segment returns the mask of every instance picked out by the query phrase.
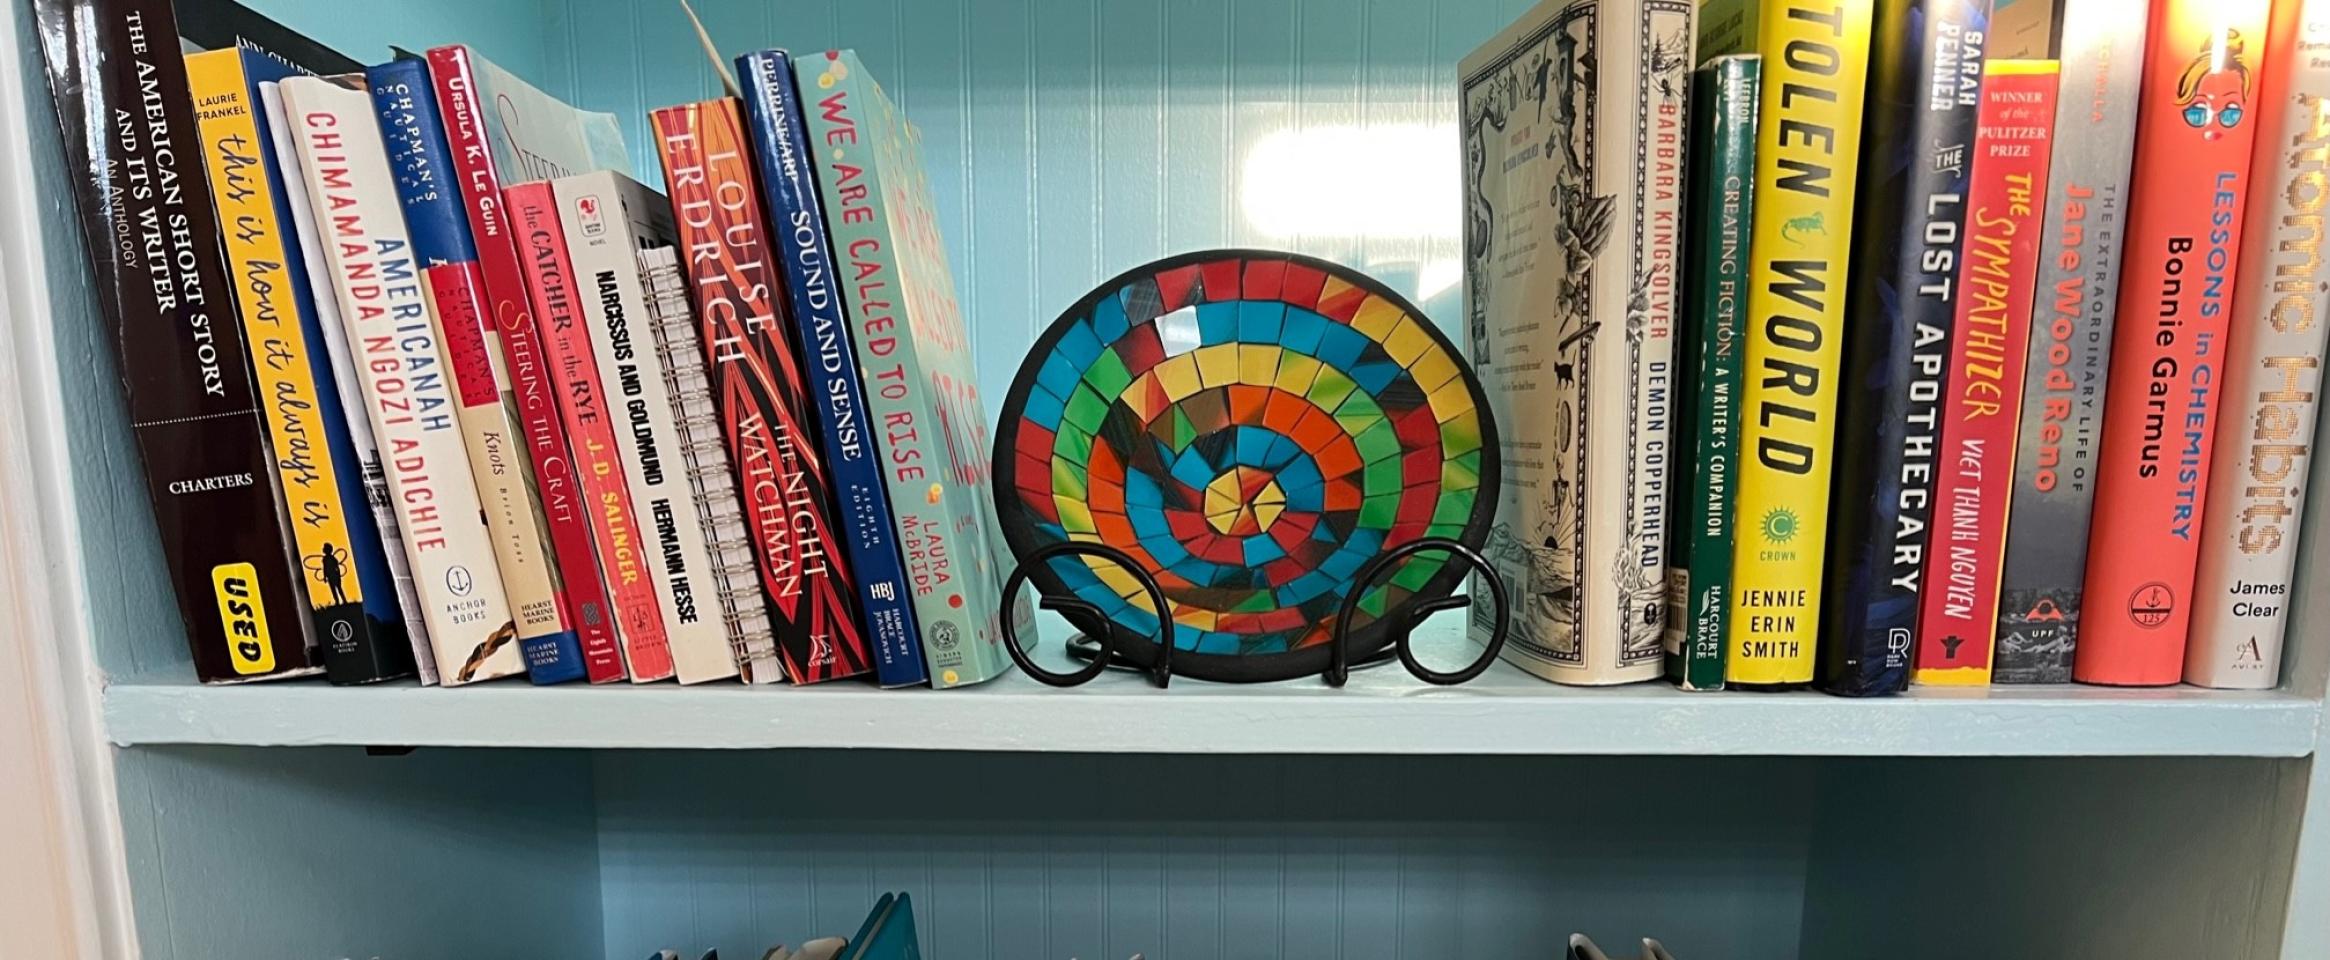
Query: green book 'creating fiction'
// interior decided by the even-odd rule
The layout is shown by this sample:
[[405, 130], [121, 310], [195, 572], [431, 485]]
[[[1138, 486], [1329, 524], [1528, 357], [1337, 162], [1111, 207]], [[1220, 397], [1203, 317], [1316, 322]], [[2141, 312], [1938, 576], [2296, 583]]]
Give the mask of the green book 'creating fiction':
[[[990, 492], [989, 432], [920, 154], [919, 138], [850, 50], [801, 56], [795, 66], [829, 229], [867, 391], [868, 417], [881, 444], [886, 481], [932, 686], [943, 688], [981, 682], [1005, 672], [1012, 663], [1002, 645], [1001, 537]], [[1024, 602], [1009, 613], [1024, 628], [1033, 617]]]
[[1737, 404], [1743, 369], [1738, 332], [1749, 250], [1760, 56], [1734, 55], [1715, 58], [1695, 72], [1693, 88], [1690, 197], [1687, 214], [1689, 260], [1685, 320], [1676, 356], [1684, 371], [1678, 392], [1673, 489], [1684, 492], [1670, 536], [1669, 611], [1664, 639], [1666, 674], [1685, 690], [1714, 690], [1723, 687], [1727, 595], [1731, 584]]

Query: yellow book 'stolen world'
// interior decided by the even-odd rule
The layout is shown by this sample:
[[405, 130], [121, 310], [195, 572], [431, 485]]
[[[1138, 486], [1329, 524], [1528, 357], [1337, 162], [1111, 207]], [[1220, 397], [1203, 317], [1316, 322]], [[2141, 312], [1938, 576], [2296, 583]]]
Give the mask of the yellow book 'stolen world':
[[1829, 489], [1854, 194], [1873, 3], [1869, 0], [1833, 3], [1781, 2], [1764, 3], [1757, 35], [1765, 72], [1760, 107], [1745, 354], [1746, 392], [1727, 681], [1744, 686], [1807, 684], [1813, 676]]

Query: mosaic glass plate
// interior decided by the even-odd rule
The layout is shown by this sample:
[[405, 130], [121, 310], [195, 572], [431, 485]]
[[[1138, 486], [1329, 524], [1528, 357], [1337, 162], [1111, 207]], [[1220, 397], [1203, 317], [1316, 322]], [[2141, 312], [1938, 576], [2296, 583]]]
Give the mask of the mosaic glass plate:
[[[1099, 542], [1126, 552], [1155, 577], [1171, 607], [1174, 674], [1233, 682], [1290, 678], [1322, 671], [1340, 603], [1368, 560], [1421, 537], [1449, 538], [1478, 549], [1490, 524], [1497, 478], [1496, 439], [1481, 390], [1458, 351], [1410, 302], [1370, 277], [1337, 264], [1289, 254], [1230, 250], [1181, 255], [1121, 274], [1078, 301], [1042, 334], [1010, 386], [995, 447], [996, 493], [1004, 536], [1017, 556], [1060, 541]], [[1087, 635], [1113, 629], [1119, 650], [1140, 666], [1153, 662], [1159, 615], [1136, 579], [1104, 560], [1061, 556], [1030, 572], [1030, 582], [1049, 596], [1072, 595], [1103, 610], [1107, 622], [1073, 624]], [[1361, 598], [1349, 650], [1355, 663], [1391, 642], [1385, 616], [1451, 593], [1464, 576], [1462, 565], [1435, 551], [1414, 557], [1384, 586]]]

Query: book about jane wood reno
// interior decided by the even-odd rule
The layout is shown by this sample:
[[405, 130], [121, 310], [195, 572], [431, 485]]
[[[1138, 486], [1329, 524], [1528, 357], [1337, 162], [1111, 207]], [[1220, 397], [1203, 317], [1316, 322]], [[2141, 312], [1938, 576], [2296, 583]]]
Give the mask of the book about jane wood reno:
[[1834, 455], [1840, 358], [1846, 325], [1846, 285], [1853, 269], [1853, 214], [1873, 0], [1827, 4], [1778, 0], [1763, 5], [1758, 35], [1764, 58], [1745, 345], [1747, 367], [1732, 610], [1726, 670], [1728, 685], [1779, 690], [1813, 680]]
[[1002, 540], [991, 489], [991, 437], [921, 156], [919, 133], [903, 118], [852, 50], [806, 56], [795, 64], [821, 191], [843, 282], [857, 355], [869, 386], [869, 419], [879, 425], [877, 446], [887, 458], [886, 479], [931, 682], [941, 688], [984, 682], [1011, 668], [1002, 644], [1002, 616], [1024, 630], [1033, 614], [1024, 597], [1008, 611], [1003, 606]]
[[2073, 675], [2080, 682], [2119, 685], [2170, 685], [2181, 680], [2226, 344], [2257, 123], [2250, 109], [2265, 56], [2266, 0], [2163, 0], [2154, 6], [2141, 97], [2131, 207], [2098, 471], [2099, 478]]
[[2277, 685], [2305, 492], [2312, 458], [2330, 299], [2330, 275], [2322, 250], [2326, 206], [2330, 208], [2330, 2], [2285, 0], [2276, 5], [2258, 98], [2259, 140], [2252, 163], [2253, 204], [2234, 296], [2233, 330], [2225, 357], [2223, 395], [2185, 662], [2185, 681], [2207, 687], [2265, 689]]
[[[1504, 483], [1486, 554], [1517, 596], [1504, 657], [1539, 676], [1565, 683], [1606, 684], [1654, 679], [1662, 673], [1666, 567], [1664, 539], [1674, 375], [1673, 336], [1682, 284], [1685, 115], [1696, 41], [1696, 4], [1687, 0], [1547, 0], [1463, 60], [1459, 67], [1466, 217], [1465, 303], [1470, 359], [1500, 424]], [[1472, 633], [1485, 637], [1487, 608], [1476, 604]]]
[[2069, 683], [2079, 625], [2108, 368], [2130, 196], [2128, 189], [2148, 21], [2130, 14], [2123, 0], [2064, 0], [2060, 79], [2037, 289], [2023, 389], [2023, 412], [2000, 589], [1993, 683]]
[[40, 0], [33, 10], [62, 139], [103, 321], [111, 327], [131, 426], [141, 456], [161, 544], [198, 677], [205, 682], [230, 682], [321, 672], [297, 590], [306, 576], [295, 552], [242, 328], [228, 280], [176, 28], [169, 0]]
[[1822, 593], [1816, 682], [1822, 690], [1843, 696], [1881, 695], [1899, 691], [1908, 682], [1931, 522], [1944, 369], [1954, 343], [1962, 234], [1991, 3], [1987, 0], [1879, 0], [1873, 21], [1865, 127], [1852, 232], [1860, 245], [1847, 293], [1851, 320], [1844, 327], [1837, 445], [1852, 454], [1836, 458]]
[[[837, 535], [836, 515], [809, 413], [801, 364], [785, 327], [783, 288], [736, 99], [726, 98], [657, 109], [651, 116], [680, 242], [693, 288], [705, 360], [717, 384], [715, 395], [754, 543], [769, 613], [787, 674], [798, 684], [858, 676], [872, 669], [870, 643], [854, 604], [854, 581]], [[856, 283], [871, 282], [870, 273], [860, 273]]]
[[[521, 471], [555, 580], [562, 623], [576, 634], [584, 674], [592, 684], [622, 680], [626, 674], [611, 605], [598, 571], [590, 521], [579, 490], [519, 251], [503, 205], [503, 186], [598, 169], [630, 174], [618, 124], [611, 115], [582, 111], [550, 97], [462, 45], [431, 48], [428, 59], [459, 195], [467, 214], [490, 322], [482, 330], [497, 387], [524, 440], [531, 469]], [[534, 659], [554, 658], [550, 669], [567, 672], [561, 650], [538, 647]]]
[[458, 409], [420, 267], [404, 223], [395, 184], [363, 74], [335, 78], [292, 77], [278, 84], [316, 220], [326, 226], [326, 252], [341, 316], [355, 350], [369, 416], [382, 445], [387, 474], [441, 682], [447, 686], [519, 674], [525, 667], [457, 418]]

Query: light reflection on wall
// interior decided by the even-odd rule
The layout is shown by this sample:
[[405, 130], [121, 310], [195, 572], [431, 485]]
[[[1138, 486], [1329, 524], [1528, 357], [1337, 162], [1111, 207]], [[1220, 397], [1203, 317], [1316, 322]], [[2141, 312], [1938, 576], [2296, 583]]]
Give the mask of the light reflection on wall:
[[1237, 199], [1246, 227], [1269, 244], [1345, 261], [1377, 275], [1386, 283], [1413, 296], [1429, 315], [1453, 312], [1454, 304], [1427, 303], [1454, 289], [1461, 278], [1459, 141], [1454, 124], [1391, 123], [1368, 125], [1339, 124], [1280, 129], [1261, 136], [1244, 156]]

